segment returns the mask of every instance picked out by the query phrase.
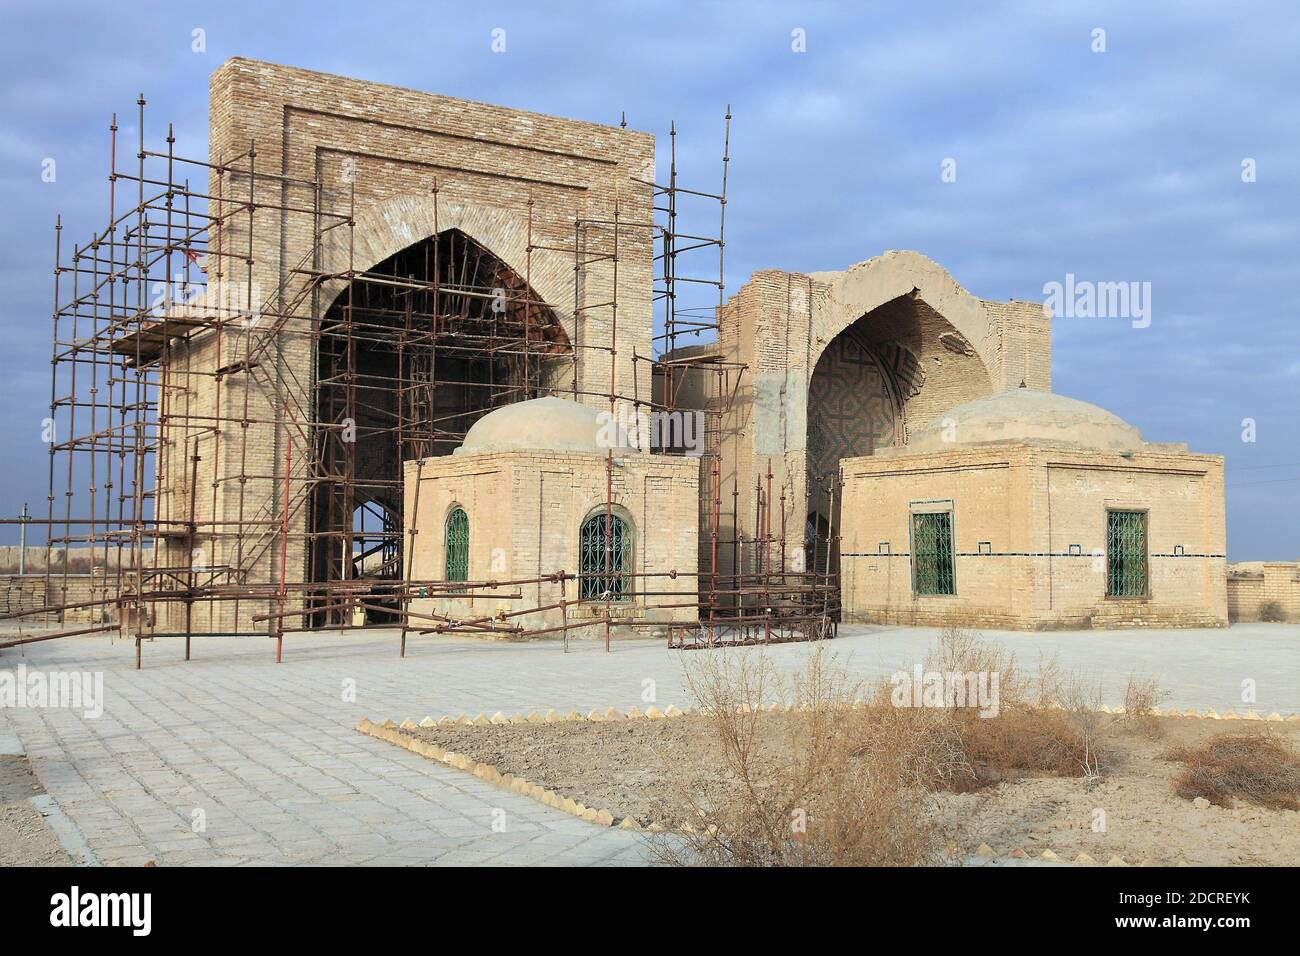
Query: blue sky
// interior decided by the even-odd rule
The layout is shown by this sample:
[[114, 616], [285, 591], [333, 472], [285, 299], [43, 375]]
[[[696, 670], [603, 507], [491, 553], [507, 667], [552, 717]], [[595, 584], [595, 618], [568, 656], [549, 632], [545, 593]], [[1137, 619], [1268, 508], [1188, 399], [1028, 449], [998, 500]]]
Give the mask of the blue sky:
[[[53, 217], [63, 213], [66, 241], [81, 241], [106, 221], [108, 121], [117, 110], [126, 142], [134, 142], [134, 100], [142, 90], [150, 103], [152, 143], [172, 120], [182, 154], [205, 155], [209, 74], [225, 57], [241, 55], [581, 119], [629, 124], [660, 136], [662, 172], [669, 120], [679, 125], [679, 168], [688, 182], [716, 186], [722, 115], [729, 102], [734, 113], [728, 211], [727, 282], [733, 291], [757, 268], [838, 269], [889, 249], [920, 249], [980, 297], [1042, 300], [1044, 284], [1066, 279], [1151, 282], [1151, 324], [1141, 329], [1122, 319], [1058, 318], [1054, 330], [1054, 390], [1102, 405], [1138, 425], [1150, 441], [1188, 441], [1194, 450], [1226, 455], [1229, 557], [1233, 560], [1300, 558], [1300, 304], [1300, 9], [1293, 2], [1179, 3], [870, 3], [798, 10], [793, 4], [514, 4], [374, 3], [358, 5], [306, 3], [140, 4], [137, 18], [101, 2], [9, 5], [0, 14], [0, 262], [6, 346], [0, 358], [0, 511], [14, 515], [25, 501], [44, 511], [47, 457], [39, 432], [48, 404]], [[491, 31], [505, 29], [506, 53], [491, 52]], [[45, 158], [57, 160], [56, 182], [40, 179]], [[206, 53], [190, 49], [195, 28], [206, 31]], [[806, 31], [806, 53], [791, 50], [795, 29]], [[942, 182], [941, 166], [955, 159], [957, 181]], [[1245, 159], [1254, 160], [1256, 182], [1241, 181]], [[1242, 441], [1245, 418], [1255, 420], [1256, 441]], [[1105, 53], [1092, 52], [1097, 28], [1105, 30]]]

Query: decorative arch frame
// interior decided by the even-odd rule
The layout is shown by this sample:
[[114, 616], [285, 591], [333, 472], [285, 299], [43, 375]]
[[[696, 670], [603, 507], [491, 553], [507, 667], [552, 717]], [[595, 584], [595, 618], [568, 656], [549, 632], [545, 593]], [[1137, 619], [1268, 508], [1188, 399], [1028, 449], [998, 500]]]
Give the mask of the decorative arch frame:
[[863, 357], [875, 370], [884, 386], [889, 416], [893, 424], [893, 444], [901, 444], [905, 434], [907, 387], [908, 383], [900, 380], [898, 372], [881, 354], [877, 346], [867, 341], [855, 331], [851, 324], [824, 346], [809, 375], [807, 403], [810, 411], [806, 432], [805, 447], [810, 462], [814, 454], [814, 444], [812, 438], [815, 426], [812, 411], [818, 383], [831, 380], [832, 369], [824, 364], [832, 355], [832, 347], [838, 342], [849, 342], [860, 351]]
[[[323, 272], [345, 272], [351, 264], [363, 271], [415, 244], [450, 229], [458, 230], [493, 253], [519, 276], [526, 279], [535, 293], [554, 311], [570, 342], [575, 342], [573, 271], [573, 260], [552, 249], [532, 248], [530, 264], [528, 223], [525, 216], [482, 204], [436, 202], [432, 195], [403, 194], [357, 210], [351, 237], [352, 254], [349, 258], [349, 237], [343, 229], [332, 230], [322, 242]], [[347, 285], [347, 280], [337, 279], [323, 283], [319, 314], [323, 316]]]
[[824, 296], [816, 296], [811, 304], [811, 331], [817, 346], [815, 355], [810, 360], [813, 367], [834, 338], [870, 312], [901, 296], [910, 295], [920, 299], [941, 316], [970, 344], [994, 382], [1001, 367], [999, 327], [990, 317], [979, 299], [959, 284], [948, 271], [925, 255], [912, 251], [891, 251], [857, 264], [842, 272], [828, 275], [829, 288]]

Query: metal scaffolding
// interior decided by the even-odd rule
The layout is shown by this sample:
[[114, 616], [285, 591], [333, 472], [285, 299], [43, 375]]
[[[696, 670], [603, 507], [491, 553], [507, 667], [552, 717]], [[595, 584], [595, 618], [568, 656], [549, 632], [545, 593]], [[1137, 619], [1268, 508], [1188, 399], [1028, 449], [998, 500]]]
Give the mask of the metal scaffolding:
[[[746, 367], [723, 359], [715, 345], [725, 296], [725, 214], [731, 114], [726, 115], [720, 190], [711, 194], [678, 183], [675, 124], [671, 130], [667, 182], [651, 183], [654, 214], [643, 222], [627, 218], [616, 201], [606, 216], [573, 218], [572, 243], [544, 244], [534, 233], [535, 199], [526, 201], [527, 255], [521, 275], [464, 232], [438, 229], [439, 181], [430, 180], [434, 234], [376, 265], [355, 261], [355, 183], [344, 190], [270, 171], [252, 142], [240, 154], [207, 162], [177, 156], [170, 125], [163, 150], [146, 149], [144, 96], [139, 97], [136, 162], [120, 164], [117, 117], [109, 129], [108, 224], [68, 254], [61, 219], [55, 225], [48, 491], [47, 526], [45, 593], [64, 599], [2, 615], [46, 624], [1, 646], [114, 630], [135, 641], [138, 667], [145, 640], [182, 637], [188, 661], [194, 634], [255, 633], [273, 637], [280, 661], [284, 635], [323, 627], [400, 627], [403, 655], [409, 634], [503, 633], [522, 638], [603, 625], [607, 648], [614, 613], [569, 621], [571, 569], [510, 581], [415, 580], [401, 558], [415, 531], [403, 521], [403, 463], [451, 452], [477, 418], [500, 405], [550, 394], [642, 413], [687, 411], [704, 416], [698, 589], [692, 602], [655, 584], [680, 572], [633, 574], [644, 608], [694, 608], [698, 620], [669, 629], [670, 647], [833, 637], [839, 608], [831, 526], [800, 542], [827, 557], [792, 571], [787, 548], [785, 492], [774, 507], [771, 464], [752, 489], [722, 487], [723, 444]], [[649, 235], [654, 247], [653, 306], [663, 317], [652, 355], [632, 354], [632, 394], [621, 393], [617, 376], [621, 242]], [[490, 591], [548, 582], [561, 586], [560, 602], [465, 620], [411, 610], [414, 596]], [[309, 232], [308, 252], [270, 290], [256, 288], [256, 240], [269, 213], [281, 231]], [[532, 288], [533, 256], [542, 249], [572, 257], [575, 293], [574, 337]], [[69, 601], [68, 562], [55, 569], [55, 550], [89, 548], [102, 572], [89, 601]], [[679, 228], [686, 201], [717, 206], [717, 232]], [[592, 392], [578, 370], [608, 356], [608, 391]], [[716, 289], [716, 306], [683, 307], [684, 288]], [[527, 616], [558, 608], [565, 616], [561, 628], [528, 628]], [[685, 381], [708, 383], [703, 408], [680, 405]], [[755, 532], [747, 538], [738, 529], [752, 506]], [[238, 632], [241, 618], [265, 625], [266, 631]], [[648, 370], [652, 388], [642, 395], [638, 369]], [[612, 522], [613, 494], [606, 490], [606, 522]], [[609, 332], [584, 341], [584, 328]], [[684, 454], [670, 443], [652, 451]], [[821, 491], [837, 494], [834, 475]]]

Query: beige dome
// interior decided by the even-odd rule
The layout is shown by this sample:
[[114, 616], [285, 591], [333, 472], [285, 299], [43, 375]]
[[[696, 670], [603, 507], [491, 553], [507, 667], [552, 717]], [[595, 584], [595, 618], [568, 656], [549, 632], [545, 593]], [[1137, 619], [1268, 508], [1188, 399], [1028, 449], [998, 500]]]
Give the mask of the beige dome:
[[1016, 388], [956, 406], [910, 436], [905, 451], [940, 451], [959, 445], [1020, 442], [1043, 443], [1083, 448], [1125, 451], [1139, 450], [1144, 442], [1138, 429], [1112, 413], [1095, 405], [1053, 393], [1024, 388]]
[[535, 450], [574, 453], [604, 453], [611, 449], [620, 454], [634, 452], [624, 428], [611, 420], [608, 411], [602, 412], [574, 401], [553, 397], [545, 397], [504, 406], [485, 415], [471, 426], [464, 441], [454, 453], [467, 454], [511, 450]]

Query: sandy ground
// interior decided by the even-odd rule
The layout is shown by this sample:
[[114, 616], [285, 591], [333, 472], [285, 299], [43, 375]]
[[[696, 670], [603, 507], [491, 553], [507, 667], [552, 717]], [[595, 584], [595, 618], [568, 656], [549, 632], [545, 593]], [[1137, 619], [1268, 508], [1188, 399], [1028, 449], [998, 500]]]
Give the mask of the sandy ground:
[[678, 823], [676, 802], [670, 796], [705, 768], [714, 776], [724, 776], [722, 748], [703, 720], [694, 717], [669, 720], [635, 720], [615, 722], [571, 722], [488, 726], [460, 725], [423, 729], [412, 732], [444, 747], [542, 785], [598, 809], [606, 809], [619, 819], [630, 816], [642, 826], [655, 822]]
[[[1093, 786], [1078, 778], [1032, 777], [999, 784], [973, 794], [941, 796], [942, 807], [964, 828], [967, 853], [986, 842], [1001, 856], [1019, 848], [1033, 854], [1049, 848], [1066, 860], [1085, 852], [1103, 864], [1114, 854], [1131, 863], [1210, 865], [1300, 865], [1300, 812], [1269, 810], [1238, 802], [1233, 808], [1201, 807], [1175, 795], [1171, 781], [1182, 765], [1159, 758], [1170, 746], [1200, 742], [1216, 734], [1249, 730], [1279, 734], [1300, 747], [1300, 725], [1163, 718], [1143, 728], [1108, 716], [1103, 738], [1111, 760], [1103, 781]], [[671, 795], [699, 778], [726, 778], [719, 745], [707, 722], [699, 717], [670, 720], [434, 727], [412, 733], [585, 803], [644, 824], [674, 816]]]
[[19, 866], [70, 866], [69, 859], [37, 810], [33, 807], [27, 798], [44, 792], [34, 775], [26, 758], [22, 756], [0, 756], [0, 867]]
[[[1200, 807], [1174, 794], [1172, 780], [1183, 765], [1161, 759], [1161, 753], [1178, 744], [1196, 744], [1225, 731], [1261, 731], [1261, 724], [1162, 718], [1154, 735], [1117, 720], [1106, 731], [1106, 742], [1112, 754], [1112, 764], [1101, 783], [1091, 789], [1080, 779], [1034, 778], [1001, 785], [984, 795], [953, 798], [969, 808], [970, 831], [1001, 853], [1018, 846], [1031, 853], [1049, 848], [1067, 859], [1084, 852], [1104, 863], [1114, 853], [1132, 863], [1147, 861], [1167, 865], [1295, 865], [1300, 863], [1300, 812], [1263, 809], [1238, 800], [1233, 808]], [[1300, 727], [1290, 724], [1267, 724], [1267, 732], [1280, 735], [1300, 747]], [[1093, 830], [1096, 823], [1104, 824], [1104, 831]]]

